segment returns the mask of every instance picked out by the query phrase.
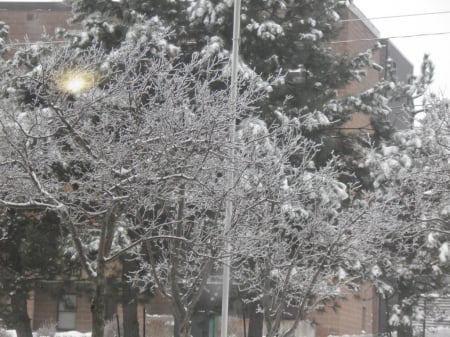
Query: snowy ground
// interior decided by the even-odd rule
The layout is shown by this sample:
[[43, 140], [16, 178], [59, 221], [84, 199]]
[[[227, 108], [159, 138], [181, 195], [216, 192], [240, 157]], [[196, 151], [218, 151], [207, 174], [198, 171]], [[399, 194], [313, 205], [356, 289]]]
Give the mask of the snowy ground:
[[426, 331], [425, 337], [449, 337], [450, 335], [450, 327], [440, 327], [442, 328], [437, 328], [431, 329]]
[[[91, 333], [90, 332], [86, 333], [82, 333], [77, 331], [67, 331], [65, 332], [56, 332], [54, 337], [91, 337]], [[17, 337], [16, 331], [14, 330], [6, 330], [6, 331], [10, 337]], [[37, 337], [38, 336], [37, 333], [33, 333], [33, 336]]]

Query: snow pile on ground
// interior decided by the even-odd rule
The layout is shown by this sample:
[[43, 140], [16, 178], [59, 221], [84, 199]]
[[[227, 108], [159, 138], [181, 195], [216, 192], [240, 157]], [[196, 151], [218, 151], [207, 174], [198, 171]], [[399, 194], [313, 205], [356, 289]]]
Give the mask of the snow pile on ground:
[[359, 335], [338, 335], [340, 336], [336, 335], [330, 335], [327, 337], [374, 337], [377, 335], [367, 334], [361, 334]]
[[431, 328], [427, 329], [426, 334], [427, 337], [449, 337], [450, 335], [450, 327], [438, 327], [434, 328]]
[[[55, 337], [91, 337], [91, 332], [84, 333], [77, 331], [67, 331], [63, 332], [56, 332], [54, 336]], [[16, 330], [4, 330], [9, 337], [17, 337]], [[33, 332], [33, 337], [39, 337], [37, 336], [39, 335], [35, 332]], [[40, 337], [45, 337], [43, 336], [39, 336]], [[0, 330], [1, 332], [1, 328]]]
[[[330, 335], [327, 337], [377, 337], [384, 336], [384, 334], [365, 334], [351, 335], [345, 334], [347, 335]], [[396, 332], [392, 332], [392, 337], [396, 337]], [[446, 337], [450, 336], [450, 335], [446, 335]], [[426, 336], [428, 337], [428, 335]], [[434, 337], [434, 335], [432, 336]]]
[[83, 333], [76, 331], [67, 331], [65, 332], [56, 332], [54, 337], [91, 337], [91, 332]]
[[17, 337], [16, 331], [14, 330], [4, 330], [0, 328], [0, 334], [2, 337], [6, 335], [6, 336], [13, 337]]

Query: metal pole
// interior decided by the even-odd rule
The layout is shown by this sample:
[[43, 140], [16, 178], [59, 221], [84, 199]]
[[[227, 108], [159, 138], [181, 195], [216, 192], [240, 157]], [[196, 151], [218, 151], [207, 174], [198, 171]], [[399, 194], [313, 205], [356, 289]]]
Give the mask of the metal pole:
[[146, 337], [146, 313], [145, 302], [143, 305], [143, 312], [142, 310], [143, 318], [143, 327], [142, 331], [143, 333], [143, 337]]
[[[229, 110], [231, 118], [229, 129], [230, 147], [229, 154], [232, 167], [227, 172], [227, 190], [229, 191], [233, 188], [234, 180], [234, 148], [236, 128], [236, 103], [238, 91], [237, 81], [238, 67], [239, 44], [240, 36], [240, 20], [241, 0], [234, 0], [233, 40], [232, 43], [231, 74], [230, 111]], [[228, 321], [228, 314], [229, 294], [230, 280], [231, 246], [227, 237], [229, 229], [231, 228], [233, 209], [232, 201], [230, 196], [228, 196], [226, 202], [224, 231], [225, 237], [225, 255], [223, 265], [223, 278], [222, 282], [223, 286], [222, 297], [221, 328], [221, 337], [227, 337]]]
[[423, 322], [423, 337], [426, 337], [426, 324], [427, 308], [427, 304], [426, 297], [424, 297], [424, 307], [423, 312], [424, 310], [423, 317], [424, 315]]
[[117, 326], [117, 331], [118, 337], [121, 337], [120, 330], [120, 326], [119, 317], [117, 313], [115, 314]]

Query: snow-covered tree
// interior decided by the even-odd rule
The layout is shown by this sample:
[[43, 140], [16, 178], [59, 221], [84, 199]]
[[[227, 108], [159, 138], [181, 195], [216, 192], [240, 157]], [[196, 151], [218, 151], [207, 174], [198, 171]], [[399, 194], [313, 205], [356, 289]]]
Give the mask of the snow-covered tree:
[[10, 301], [0, 301], [0, 314], [4, 324], [15, 329], [19, 337], [30, 337], [32, 331], [31, 322], [27, 310], [27, 303], [29, 292], [35, 288], [40, 281], [64, 276], [64, 268], [69, 271], [69, 264], [62, 264], [63, 256], [63, 251], [60, 244], [62, 236], [62, 231], [57, 216], [52, 212], [17, 211], [12, 209], [0, 211], [0, 231], [6, 235], [5, 239], [0, 239], [0, 298], [9, 298]]
[[[2, 115], [0, 123], [1, 192], [0, 203], [1, 208], [28, 210], [54, 211], [71, 238], [70, 250], [80, 262], [95, 285], [93, 299], [93, 336], [102, 336], [107, 267], [124, 253], [146, 241], [154, 247], [164, 246], [163, 254], [172, 254], [180, 267], [190, 271], [195, 286], [190, 292], [198, 292], [214, 261], [220, 256], [223, 237], [221, 222], [223, 200], [227, 194], [222, 183], [223, 170], [227, 167], [227, 132], [231, 117], [228, 111], [228, 89], [218, 90], [214, 87], [225, 81], [221, 73], [214, 64], [206, 68], [198, 58], [186, 64], [169, 62], [162, 51], [158, 57], [151, 57], [154, 44], [125, 43], [110, 53], [105, 53], [96, 47], [85, 49], [59, 48], [36, 44], [19, 51], [2, 69], [0, 110]], [[238, 114], [251, 110], [251, 104], [265, 92], [249, 86], [237, 101]], [[140, 237], [135, 241], [130, 241], [126, 229], [136, 230]], [[193, 261], [192, 269], [187, 267], [194, 257], [203, 257], [202, 262]], [[180, 316], [183, 332], [185, 316]]]
[[5, 24], [6, 23], [0, 21], [0, 55], [3, 57], [4, 54], [9, 51], [9, 48], [7, 44], [9, 33], [9, 26]]
[[[341, 295], [344, 286], [356, 289], [363, 276], [362, 266], [372, 261], [371, 257], [379, 253], [386, 228], [381, 216], [386, 205], [372, 202], [369, 195], [364, 202], [352, 198], [356, 190], [339, 181], [339, 176], [346, 174], [342, 163], [335, 157], [318, 170], [313, 163], [319, 147], [300, 133], [296, 124], [286, 124], [271, 130], [261, 120], [250, 118], [243, 121], [238, 130], [238, 137], [241, 142], [240, 150], [248, 166], [238, 180], [235, 199], [239, 206], [235, 214], [235, 222], [241, 233], [233, 243], [233, 280], [248, 303], [257, 303], [262, 312], [268, 336], [288, 336], [292, 334], [300, 321], [305, 319], [307, 314], [322, 305], [328, 300], [332, 300]], [[289, 316], [293, 325], [282, 331], [281, 322]]]
[[449, 232], [447, 215], [449, 195], [447, 174], [449, 162], [449, 133], [448, 104], [446, 99], [439, 99], [427, 93], [423, 101], [423, 110], [415, 114], [411, 127], [394, 133], [391, 139], [382, 141], [379, 148], [373, 148], [367, 152], [365, 165], [370, 169], [373, 181], [373, 186], [379, 200], [384, 200], [392, 205], [391, 223], [397, 228], [386, 239], [383, 251], [378, 260], [377, 267], [380, 272], [375, 278], [378, 285], [382, 285], [381, 292], [390, 299], [391, 309], [389, 323], [403, 337], [412, 335], [411, 321], [417, 318], [414, 308], [424, 294], [433, 291], [440, 292], [445, 282], [445, 276], [448, 269], [448, 250]]
[[[93, 336], [101, 336], [104, 280], [107, 265], [129, 250], [140, 256], [141, 269], [133, 278], [137, 286], [157, 288], [172, 304], [176, 322], [175, 335], [189, 335], [190, 318], [208, 277], [223, 256], [222, 210], [225, 199], [232, 196], [238, 206], [230, 233], [225, 233], [236, 245], [236, 263], [248, 269], [245, 275], [256, 280], [254, 289], [248, 289], [251, 297], [264, 294], [266, 320], [272, 335], [278, 333], [280, 317], [295, 306], [298, 310], [297, 322], [317, 302], [336, 294], [339, 284], [349, 282], [351, 268], [347, 252], [356, 251], [360, 240], [368, 250], [376, 246], [359, 221], [368, 211], [363, 204], [351, 211], [352, 191], [339, 182], [341, 168], [335, 159], [317, 170], [313, 164], [317, 148], [303, 136], [320, 140], [324, 135], [319, 130], [339, 125], [354, 107], [361, 108], [358, 99], [336, 100], [336, 89], [361, 75], [365, 67], [371, 66], [370, 51], [354, 58], [333, 55], [327, 43], [335, 34], [340, 10], [346, 6], [346, 1], [283, 1], [253, 0], [243, 1], [240, 73], [243, 82], [237, 114], [240, 144], [236, 150], [237, 160], [233, 168], [227, 162], [229, 116], [225, 74], [230, 70], [227, 61], [231, 44], [232, 1], [93, 1], [74, 0], [75, 21], [83, 23], [83, 32], [61, 32], [71, 43], [72, 48], [56, 51], [37, 45], [18, 52], [2, 75], [2, 154], [5, 188], [0, 203], [4, 208], [53, 209], [71, 232], [77, 255], [97, 287]], [[223, 183], [225, 169], [236, 170], [236, 187], [228, 191]], [[382, 111], [386, 103], [375, 90], [362, 97], [363, 101], [377, 99]], [[248, 247], [240, 240], [239, 233], [260, 233]], [[272, 255], [267, 255], [266, 242], [276, 242]], [[292, 134], [282, 128], [291, 123], [298, 124]], [[276, 293], [266, 293], [270, 284], [276, 284]], [[185, 65], [169, 62], [169, 58], [187, 61]], [[248, 107], [261, 97], [257, 111]], [[139, 235], [136, 241], [130, 240], [130, 230]], [[283, 75], [269, 84], [269, 78], [279, 73]], [[311, 237], [311, 247], [299, 241]], [[238, 274], [243, 290], [248, 282]], [[379, 222], [374, 222], [371, 230], [376, 234]], [[248, 256], [240, 250], [253, 246]], [[78, 82], [65, 82], [74, 76]], [[261, 264], [255, 269], [252, 259]], [[145, 251], [139, 249], [143, 242]]]
[[[269, 124], [285, 115], [295, 117], [310, 114], [315, 139], [326, 136], [320, 130], [334, 127], [347, 119], [354, 108], [353, 104], [342, 104], [336, 97], [337, 90], [351, 81], [360, 79], [365, 74], [366, 68], [373, 66], [371, 49], [352, 57], [334, 54], [328, 42], [337, 36], [340, 25], [339, 21], [342, 13], [349, 6], [349, 1], [332, 0], [320, 1], [298, 0], [243, 0], [241, 8], [241, 35], [239, 69], [242, 76], [250, 79], [258, 75], [264, 79], [282, 73], [280, 80], [272, 85], [270, 95], [260, 103], [262, 118]], [[205, 59], [229, 57], [232, 44], [233, 0], [194, 0], [182, 1], [162, 0], [154, 1], [130, 0], [118, 2], [107, 0], [93, 2], [88, 0], [72, 0], [74, 22], [81, 23], [84, 29], [82, 33], [60, 31], [62, 35], [69, 37], [75, 46], [83, 47], [100, 40], [106, 50], [128, 38], [144, 42], [163, 28], [171, 32], [168, 38], [161, 43], [173, 54], [188, 59], [195, 53]]]
[[[233, 261], [243, 272], [235, 277], [241, 288], [263, 297], [266, 319], [271, 335], [279, 334], [281, 316], [293, 308], [298, 308], [297, 323], [314, 305], [309, 301], [320, 301], [336, 295], [340, 284], [349, 282], [352, 251], [375, 247], [371, 240], [378, 237], [376, 227], [360, 221], [367, 210], [363, 207], [353, 212], [342, 207], [342, 202], [349, 203], [350, 190], [338, 180], [340, 165], [336, 159], [321, 169], [314, 168], [313, 160], [317, 147], [299, 132], [303, 122], [298, 119], [270, 127], [255, 116], [241, 120], [238, 126], [238, 142], [232, 145], [228, 139], [228, 129], [233, 117], [230, 113], [226, 78], [219, 63], [212, 63], [207, 68], [200, 56], [187, 64], [170, 61], [164, 55], [165, 47], [158, 53], [156, 40], [145, 46], [133, 41], [107, 53], [95, 46], [86, 49], [58, 48], [37, 44], [20, 51], [4, 66], [1, 81], [1, 182], [3, 187], [0, 202], [1, 208], [56, 212], [61, 224], [70, 234], [68, 250], [80, 262], [95, 285], [93, 301], [93, 336], [101, 336], [103, 328], [105, 283], [109, 265], [126, 252], [138, 255], [140, 267], [131, 279], [144, 289], [156, 288], [171, 302], [175, 321], [174, 335], [189, 336], [192, 315], [212, 271], [220, 269], [225, 237], [234, 243]], [[237, 103], [237, 115], [259, 115], [252, 105], [267, 94], [266, 87], [259, 87], [260, 82], [243, 79], [245, 84]], [[237, 205], [230, 231], [223, 233], [223, 211], [226, 198], [232, 198]], [[236, 182], [230, 191], [224, 180], [226, 170], [234, 170]], [[230, 145], [236, 148], [233, 162], [228, 156]], [[253, 279], [255, 289], [247, 288]]]
[[[336, 96], [337, 90], [351, 81], [361, 79], [367, 67], [377, 66], [371, 62], [372, 49], [353, 58], [333, 53], [328, 42], [337, 36], [340, 15], [349, 2], [333, 0], [321, 1], [298, 0], [294, 1], [244, 0], [242, 4], [242, 35], [240, 47], [239, 72], [243, 79], [257, 82], [270, 94], [259, 105], [257, 116], [269, 125], [283, 123], [288, 119], [299, 123], [304, 135], [316, 141], [331, 144], [329, 148], [323, 147], [319, 155], [315, 151], [316, 164], [325, 165], [332, 151], [353, 150], [352, 141], [336, 142], [335, 133], [329, 131], [348, 119], [352, 111], [356, 110], [383, 116], [389, 112], [384, 94], [391, 88], [389, 83], [385, 83], [357, 98], [351, 97], [339, 101]], [[76, 0], [71, 1], [75, 17], [74, 21], [82, 24], [84, 32], [61, 31], [62, 35], [69, 39], [75, 47], [82, 48], [98, 43], [107, 51], [125, 40], [146, 43], [167, 30], [170, 34], [156, 44], [155, 49], [163, 48], [171, 56], [176, 56], [188, 61], [193, 54], [205, 62], [215, 58], [227, 60], [231, 49], [232, 19], [233, 1], [224, 0], [152, 1], [137, 1], [131, 0], [118, 2], [108, 0], [96, 1]], [[282, 74], [279, 79], [269, 85], [268, 78]], [[238, 124], [250, 116], [246, 111], [239, 118]], [[319, 195], [318, 202], [323, 208], [327, 201], [321, 201]], [[175, 262], [171, 256], [167, 256], [164, 263], [168, 261]], [[298, 160], [297, 156], [291, 155], [290, 160]], [[273, 177], [279, 176], [280, 172], [272, 173]], [[225, 62], [225, 71], [229, 71], [229, 67]], [[278, 211], [272, 216], [277, 219]], [[294, 220], [288, 225], [296, 225]], [[184, 245], [180, 241], [174, 245]], [[348, 158], [350, 163], [355, 158]]]

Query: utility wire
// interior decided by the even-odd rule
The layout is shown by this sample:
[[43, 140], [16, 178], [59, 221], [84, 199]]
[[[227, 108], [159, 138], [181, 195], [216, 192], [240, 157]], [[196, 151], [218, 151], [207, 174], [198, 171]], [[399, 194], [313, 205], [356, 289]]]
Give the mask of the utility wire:
[[407, 14], [388, 16], [384, 16], [368, 18], [360, 18], [348, 19], [338, 20], [341, 22], [346, 22], [363, 21], [367, 21], [385, 19], [390, 19], [406, 17], [426, 16], [431, 15], [445, 14], [449, 14], [450, 12], [450, 11], [441, 11], [437, 12], [431, 12], [423, 13]]
[[[418, 37], [429, 36], [450, 35], [450, 30], [445, 32], [425, 33], [414, 34], [408, 35], [402, 35], [383, 37], [366, 38], [358, 39], [343, 40], [333, 41], [328, 42], [328, 44], [350, 43], [354, 42], [367, 41], [374, 41], [388, 39], [392, 39], [409, 38]], [[5, 44], [5, 46], [12, 47], [27, 45], [36, 43], [47, 44], [55, 44], [68, 43], [68, 41], [60, 40], [45, 42], [41, 41], [33, 42], [13, 43]]]
[[[330, 44], [347, 43], [363, 41], [373, 41], [387, 39], [410, 38], [414, 37], [431, 36], [446, 35], [450, 34], [450, 31], [446, 32], [425, 33], [406, 35], [392, 36], [388, 37], [372, 38], [368, 38], [347, 40], [331, 41]], [[380, 19], [389, 19], [405, 17], [424, 16], [429, 15], [446, 14], [450, 14], [450, 11], [443, 11], [439, 12], [435, 12], [421, 13], [400, 15], [390, 16], [384, 16], [369, 18], [362, 18], [348, 19], [340, 20], [340, 22], [370, 21]], [[18, 43], [10, 43], [5, 45], [10, 47], [21, 46], [29, 44], [33, 44], [33, 42], [22, 42]], [[47, 42], [39, 41], [39, 43], [46, 44], [56, 44], [65, 43], [68, 41], [60, 40], [50, 41]]]
[[67, 43], [70, 41], [60, 40], [57, 40], [53, 41], [33, 41], [25, 42], [9, 43], [4, 45], [10, 47], [26, 45], [41, 44], [56, 44], [63, 43]]
[[347, 40], [332, 41], [328, 42], [330, 44], [347, 43], [363, 41], [374, 41], [388, 39], [412, 38], [415, 37], [432, 36], [445, 35], [449, 35], [450, 31], [446, 31], [448, 32], [425, 33], [406, 35], [390, 36], [386, 37], [370, 38], [355, 39]]

